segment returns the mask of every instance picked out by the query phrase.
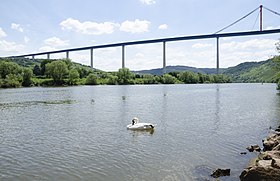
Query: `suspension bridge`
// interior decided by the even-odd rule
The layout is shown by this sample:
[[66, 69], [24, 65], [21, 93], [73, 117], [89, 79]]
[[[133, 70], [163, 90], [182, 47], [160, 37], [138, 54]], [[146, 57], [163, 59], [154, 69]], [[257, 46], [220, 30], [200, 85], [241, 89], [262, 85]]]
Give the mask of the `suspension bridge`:
[[[219, 56], [219, 38], [230, 37], [234, 37], [253, 36], [262, 35], [275, 34], [280, 33], [280, 29], [263, 30], [263, 11], [264, 9], [276, 15], [280, 16], [280, 13], [272, 10], [262, 5], [259, 6], [244, 16], [234, 22], [214, 33], [210, 34], [199, 35], [191, 36], [185, 36], [166, 38], [156, 39], [144, 40], [125, 42], [91, 46], [76, 48], [67, 49], [52, 51], [43, 52], [26, 54], [10, 56], [5, 58], [13, 58], [32, 57], [32, 59], [35, 59], [35, 56], [46, 55], [48, 60], [50, 58], [50, 54], [65, 53], [65, 58], [69, 59], [69, 53], [77, 51], [90, 50], [90, 65], [93, 69], [94, 55], [94, 50], [99, 49], [115, 47], [121, 47], [121, 55], [122, 68], [125, 68], [125, 47], [133, 45], [149, 44], [156, 43], [162, 43], [163, 53], [162, 57], [163, 65], [163, 73], [166, 73], [166, 44], [169, 42], [205, 39], [216, 39], [216, 66], [217, 74], [219, 74], [219, 61], [220, 63]], [[240, 32], [224, 33], [220, 33], [223, 31], [231, 27], [252, 14], [257, 11], [259, 11], [258, 16], [254, 24], [254, 27], [259, 17], [259, 31], [246, 31]]]

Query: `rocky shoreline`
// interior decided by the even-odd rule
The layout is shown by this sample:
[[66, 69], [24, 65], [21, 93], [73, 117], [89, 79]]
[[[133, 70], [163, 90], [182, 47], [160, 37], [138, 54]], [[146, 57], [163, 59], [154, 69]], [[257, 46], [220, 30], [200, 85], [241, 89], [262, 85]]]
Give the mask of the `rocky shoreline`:
[[251, 146], [247, 148], [250, 151], [260, 151], [260, 153], [257, 158], [254, 159], [250, 161], [249, 165], [244, 169], [240, 176], [240, 180], [243, 181], [280, 181], [280, 126], [274, 131], [268, 135], [263, 141], [262, 139], [263, 145], [263, 150], [262, 150], [256, 145]]

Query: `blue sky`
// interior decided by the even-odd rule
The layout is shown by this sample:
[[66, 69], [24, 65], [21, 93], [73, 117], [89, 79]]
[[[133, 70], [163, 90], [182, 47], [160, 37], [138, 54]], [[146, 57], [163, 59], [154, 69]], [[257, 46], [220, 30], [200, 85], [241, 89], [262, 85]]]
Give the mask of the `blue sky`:
[[[79, 47], [137, 40], [213, 33], [228, 25], [256, 8], [261, 4], [270, 9], [280, 12], [280, 0], [274, 0], [191, 0], [84, 0], [50, 0], [46, 1], [30, 0], [2, 0], [0, 6], [0, 56], [6, 56]], [[275, 44], [280, 37], [278, 33], [278, 35], [256, 36], [245, 38], [228, 38], [220, 40], [220, 63], [221, 67], [233, 66], [245, 61], [261, 61], [276, 55]], [[215, 67], [215, 39], [211, 40], [186, 41], [175, 43], [167, 43], [167, 65], [183, 65], [201, 67]], [[148, 69], [162, 67], [162, 44], [151, 44], [147, 45], [131, 46], [126, 47], [126, 66], [132, 70]], [[94, 50], [94, 67], [106, 70], [116, 70], [121, 67], [121, 48], [114, 48]], [[259, 30], [258, 16], [258, 11], [238, 24], [223, 32]], [[263, 29], [280, 28], [280, 17], [263, 9]], [[74, 61], [89, 65], [89, 50], [80, 52], [70, 52], [70, 58]], [[63, 58], [66, 54], [53, 54], [50, 58]]]

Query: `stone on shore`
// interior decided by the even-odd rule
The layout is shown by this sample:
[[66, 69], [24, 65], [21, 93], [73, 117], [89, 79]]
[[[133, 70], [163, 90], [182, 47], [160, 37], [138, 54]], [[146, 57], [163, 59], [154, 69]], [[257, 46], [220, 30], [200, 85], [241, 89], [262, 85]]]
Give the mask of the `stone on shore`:
[[[243, 181], [280, 181], [280, 132], [274, 132], [276, 133], [269, 135], [264, 141], [263, 139], [264, 152], [261, 152], [258, 156], [258, 157], [252, 160], [251, 161], [247, 168], [244, 169], [240, 176], [240, 180]], [[250, 146], [250, 150], [254, 150], [253, 146]], [[278, 128], [280, 129], [280, 125]]]
[[211, 174], [212, 177], [217, 178], [223, 176], [230, 176], [230, 169], [220, 169], [220, 168], [216, 170]]
[[261, 151], [260, 147], [257, 145], [252, 145], [246, 148], [249, 152], [251, 152], [255, 151], [260, 152]]

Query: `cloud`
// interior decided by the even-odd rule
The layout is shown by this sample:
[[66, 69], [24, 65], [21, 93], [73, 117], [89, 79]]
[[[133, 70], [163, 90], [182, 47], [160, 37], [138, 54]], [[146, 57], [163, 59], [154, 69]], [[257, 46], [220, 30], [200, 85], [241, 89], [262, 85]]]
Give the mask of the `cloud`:
[[5, 37], [8, 35], [3, 31], [1, 27], [0, 28], [0, 38]]
[[12, 23], [11, 25], [11, 29], [18, 30], [16, 31], [23, 32], [23, 29], [20, 24], [18, 24]]
[[168, 25], [167, 24], [163, 24], [159, 26], [158, 29], [164, 30], [168, 28]]
[[84, 34], [93, 35], [109, 34], [113, 33], [115, 28], [119, 26], [118, 24], [110, 22], [98, 23], [90, 21], [81, 22], [78, 20], [70, 18], [68, 18], [60, 23], [60, 27], [61, 26], [63, 30], [72, 30], [76, 32]]
[[223, 51], [259, 51], [257, 50], [262, 51], [265, 49], [271, 49], [275, 50], [275, 44], [277, 41], [278, 40], [270, 39], [252, 39], [245, 41], [241, 42], [233, 41], [226, 43], [221, 43], [221, 45], [220, 46]]
[[272, 27], [274, 26], [269, 26], [264, 29], [266, 30], [279, 29], [280, 29], [280, 26]]
[[40, 50], [38, 51], [42, 52], [46, 52], [58, 50], [56, 48], [49, 46], [44, 46], [38, 49]]
[[192, 47], [193, 48], [198, 48], [196, 49], [203, 48], [212, 47], [213, 45], [212, 44], [204, 43], [195, 43], [197, 44], [193, 44]]
[[52, 37], [47, 39], [44, 41], [45, 44], [53, 47], [61, 47], [69, 45], [69, 41], [67, 40], [61, 40], [60, 38], [56, 37]]
[[13, 42], [9, 42], [4, 40], [0, 40], [0, 50], [4, 52], [18, 52], [22, 51], [25, 47], [26, 46]]
[[24, 42], [27, 43], [28, 43], [30, 39], [28, 38], [30, 37], [24, 36]]
[[156, 1], [154, 0], [140, 0], [140, 2], [147, 5], [151, 5], [156, 3]]
[[120, 31], [121, 31], [133, 33], [138, 33], [147, 32], [149, 28], [150, 23], [149, 21], [136, 19], [135, 21], [129, 21], [127, 20], [122, 23], [121, 22]]

